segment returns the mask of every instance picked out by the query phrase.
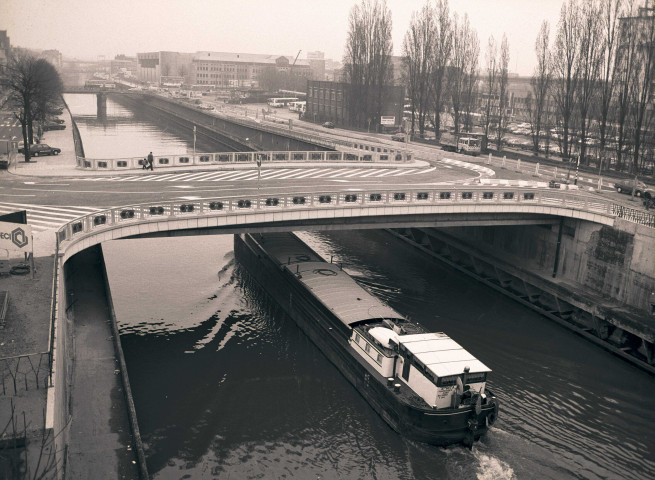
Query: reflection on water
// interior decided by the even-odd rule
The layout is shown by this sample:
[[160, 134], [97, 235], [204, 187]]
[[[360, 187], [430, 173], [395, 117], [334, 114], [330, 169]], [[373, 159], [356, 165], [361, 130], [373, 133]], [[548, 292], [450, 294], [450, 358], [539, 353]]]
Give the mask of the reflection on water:
[[449, 479], [550, 478], [653, 478], [655, 467], [655, 419], [651, 409], [655, 388], [652, 378], [515, 303], [449, 269], [426, 261], [425, 257], [382, 232], [345, 232], [334, 235], [303, 235], [319, 253], [343, 262], [350, 274], [400, 312], [434, 330], [447, 332], [494, 370], [489, 384], [501, 401], [501, 413], [494, 429], [470, 451], [458, 446], [439, 448], [408, 441], [391, 430], [293, 323], [249, 281], [247, 275], [234, 263], [231, 235], [109, 242], [103, 247], [149, 467], [153, 478], [302, 478]]
[[[145, 157], [151, 150], [154, 155], [193, 153], [193, 139], [190, 131], [181, 130], [168, 122], [167, 116], [157, 117], [147, 115], [138, 109], [129, 109], [107, 97], [107, 116], [101, 120], [97, 118], [96, 94], [65, 94], [64, 97], [78, 126], [86, 157], [99, 159], [106, 158]], [[199, 136], [196, 143], [196, 152], [212, 152], [221, 151], [220, 146]]]

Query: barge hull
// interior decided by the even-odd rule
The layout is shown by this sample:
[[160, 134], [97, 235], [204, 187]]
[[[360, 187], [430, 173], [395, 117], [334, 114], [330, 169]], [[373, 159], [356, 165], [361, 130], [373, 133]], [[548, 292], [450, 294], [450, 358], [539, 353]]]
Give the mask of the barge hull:
[[[234, 247], [235, 257], [262, 289], [278, 303], [322, 352], [339, 370], [385, 421], [397, 432], [411, 439], [435, 445], [446, 445], [464, 442], [469, 444], [487, 432], [488, 417], [497, 415], [497, 404], [482, 405], [480, 413], [476, 416], [472, 408], [455, 410], [449, 409], [419, 409], [400, 402], [395, 392], [375, 377], [380, 375], [354, 353], [348, 342], [348, 334], [344, 331], [342, 322], [325, 310], [317, 299], [281, 265], [250, 235], [234, 235]], [[468, 426], [474, 424], [473, 430]], [[404, 385], [400, 388], [410, 388]]]

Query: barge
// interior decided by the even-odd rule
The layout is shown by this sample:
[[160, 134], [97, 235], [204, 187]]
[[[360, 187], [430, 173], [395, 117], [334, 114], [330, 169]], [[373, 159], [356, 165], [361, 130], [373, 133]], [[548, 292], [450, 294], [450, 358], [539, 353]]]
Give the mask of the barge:
[[487, 376], [491, 370], [444, 333], [428, 331], [419, 324], [410, 321], [361, 287], [336, 264], [326, 262], [292, 233], [235, 234], [234, 252], [237, 260], [257, 283], [282, 307], [304, 332], [355, 387], [381, 417], [398, 433], [414, 440], [440, 446], [461, 443], [471, 447], [497, 420], [499, 401], [486, 386]]

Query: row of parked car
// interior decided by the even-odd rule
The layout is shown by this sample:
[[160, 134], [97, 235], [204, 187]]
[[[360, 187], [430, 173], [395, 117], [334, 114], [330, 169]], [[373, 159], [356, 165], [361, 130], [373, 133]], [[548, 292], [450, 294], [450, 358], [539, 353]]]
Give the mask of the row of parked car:
[[[44, 132], [54, 130], [63, 130], [66, 128], [65, 121], [57, 116], [63, 114], [63, 109], [57, 109], [52, 112], [54, 116], [41, 124], [41, 130]], [[37, 143], [29, 146], [29, 151], [30, 157], [34, 157], [50, 155], [57, 155], [62, 152], [60, 148], [52, 147], [44, 143]], [[21, 141], [18, 150], [19, 154], [25, 154], [25, 148]]]

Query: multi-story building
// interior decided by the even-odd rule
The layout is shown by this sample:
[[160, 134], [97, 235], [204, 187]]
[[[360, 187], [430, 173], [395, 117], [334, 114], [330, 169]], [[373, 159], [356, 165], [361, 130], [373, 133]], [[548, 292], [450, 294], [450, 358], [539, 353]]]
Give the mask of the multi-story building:
[[155, 52], [137, 53], [137, 60], [136, 73], [138, 81], [160, 84], [162, 76], [167, 77], [173, 76], [178, 77], [183, 77], [188, 84], [190, 79], [191, 65], [194, 54], [164, 51]]
[[326, 80], [325, 76], [326, 74], [326, 61], [324, 57], [324, 52], [316, 51], [312, 52], [307, 52], [307, 61], [312, 72], [311, 77], [314, 80]]
[[11, 49], [10, 39], [7, 35], [7, 30], [0, 30], [0, 65], [7, 65]]
[[311, 121], [320, 122], [330, 121], [337, 125], [358, 128], [370, 128], [371, 130], [386, 129], [394, 130], [398, 128], [402, 120], [404, 96], [404, 88], [400, 86], [384, 85], [381, 97], [383, 101], [381, 108], [381, 119], [374, 125], [369, 125], [352, 111], [358, 103], [353, 98], [354, 93], [351, 84], [343, 82], [315, 81], [309, 80], [307, 87], [307, 100], [305, 118]]
[[303, 77], [310, 78], [312, 74], [308, 61], [288, 56], [218, 52], [211, 52], [205, 51], [194, 54], [192, 59], [189, 80], [192, 85], [209, 86], [222, 88], [235, 87], [258, 87], [261, 75], [268, 69], [272, 69], [278, 72], [284, 72]]
[[44, 59], [54, 66], [58, 70], [60, 70], [62, 66], [62, 55], [60, 51], [53, 49], [48, 50], [44, 50], [37, 56]]
[[117, 75], [121, 75], [127, 77], [137, 77], [137, 57], [129, 57], [123, 54], [120, 55], [116, 55], [114, 59], [110, 61], [110, 73], [112, 76]]

